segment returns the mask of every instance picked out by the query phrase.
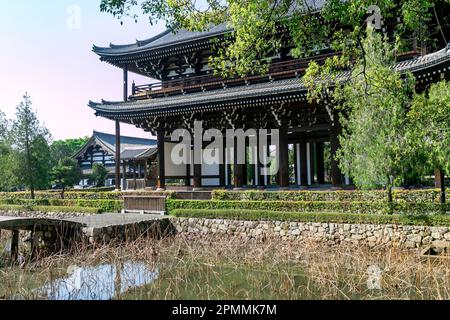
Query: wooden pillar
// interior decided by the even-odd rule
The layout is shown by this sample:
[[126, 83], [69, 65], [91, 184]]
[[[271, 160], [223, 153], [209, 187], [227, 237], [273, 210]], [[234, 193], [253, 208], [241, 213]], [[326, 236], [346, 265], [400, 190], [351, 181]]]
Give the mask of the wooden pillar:
[[148, 187], [147, 186], [148, 178], [148, 159], [145, 159], [144, 164], [144, 188]]
[[238, 164], [238, 142], [236, 137], [234, 140], [234, 169], [233, 167], [234, 175], [234, 187], [237, 188], [242, 188], [243, 186], [244, 165], [242, 164]]
[[126, 190], [127, 188], [127, 163], [124, 159], [122, 163], [123, 169], [123, 175], [122, 186], [122, 190]]
[[225, 168], [226, 164], [226, 135], [224, 135], [223, 140], [223, 144], [221, 152], [219, 168], [220, 183], [219, 183], [221, 187], [225, 187], [226, 185], [226, 176], [225, 178], [226, 172]]
[[316, 181], [315, 178], [315, 168], [316, 160], [315, 153], [316, 155], [315, 147], [315, 143], [311, 142], [310, 144], [309, 142], [309, 152], [310, 158], [309, 163], [310, 181], [310, 185], [314, 185]]
[[288, 139], [287, 130], [282, 127], [279, 131], [280, 144], [279, 157], [280, 161], [279, 166], [279, 186], [282, 188], [289, 188], [289, 154]]
[[296, 143], [294, 143], [294, 161], [295, 179], [295, 185], [298, 186], [299, 186], [301, 181], [300, 176], [300, 166], [299, 145], [296, 141]]
[[186, 187], [190, 187], [191, 185], [191, 164], [186, 164], [186, 170], [185, 185]]
[[136, 163], [137, 162], [133, 161], [133, 176], [134, 184], [133, 189], [136, 190], [137, 190], [137, 170]]
[[303, 188], [308, 186], [308, 177], [307, 156], [307, 148], [306, 135], [302, 134], [299, 145], [300, 159], [300, 184]]
[[260, 138], [260, 133], [258, 129], [257, 140], [257, 167], [258, 183], [258, 187], [263, 188], [265, 187], [265, 176], [261, 173], [263, 168], [263, 165], [261, 161], [263, 160], [260, 156], [261, 145], [260, 144], [261, 139]]
[[202, 188], [202, 164], [194, 164], [194, 186], [193, 184], [194, 189], [198, 189]]
[[11, 248], [11, 258], [13, 263], [17, 262], [19, 250], [19, 230], [14, 230], [12, 231]]
[[128, 67], [126, 66], [124, 66], [123, 71], [123, 99], [124, 101], [128, 101]]
[[115, 125], [115, 143], [116, 147], [115, 154], [115, 174], [116, 186], [116, 190], [119, 191], [121, 190], [121, 176], [120, 172], [121, 168], [120, 169], [121, 163], [121, 159], [120, 155], [121, 151], [120, 134], [120, 124], [119, 120], [116, 120]]
[[339, 140], [338, 136], [340, 131], [339, 124], [334, 124], [336, 125], [332, 125], [330, 132], [331, 159], [331, 174], [332, 186], [335, 188], [340, 188], [342, 185], [342, 174], [340, 169], [338, 165], [338, 161], [336, 159], [336, 155], [339, 148]]
[[165, 190], [166, 186], [165, 167], [165, 131], [160, 129], [157, 133], [158, 155], [158, 182], [157, 186], [159, 190]]
[[446, 202], [445, 195], [445, 175], [443, 170], [437, 169], [435, 171], [435, 187], [439, 189], [440, 189], [440, 203], [443, 204]]
[[320, 143], [316, 143], [316, 149], [317, 169], [317, 180], [318, 184], [324, 184], [325, 182], [325, 171], [324, 152], [324, 143], [322, 142], [318, 142]]

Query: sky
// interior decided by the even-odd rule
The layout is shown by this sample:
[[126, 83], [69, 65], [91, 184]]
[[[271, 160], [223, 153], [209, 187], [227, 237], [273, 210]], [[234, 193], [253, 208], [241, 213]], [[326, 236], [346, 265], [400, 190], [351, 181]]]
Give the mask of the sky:
[[[92, 45], [107, 46], [111, 43], [118, 44], [126, 44], [145, 39], [164, 31], [164, 22], [152, 27], [144, 17], [137, 23], [130, 19], [125, 21], [123, 27], [118, 19], [106, 13], [101, 13], [99, 8], [100, 0], [0, 0], [0, 108], [10, 119], [14, 117], [16, 106], [20, 103], [25, 92], [30, 95], [39, 119], [50, 131], [54, 140], [90, 136], [94, 130], [114, 134], [115, 122], [94, 116], [94, 111], [87, 106], [89, 100], [98, 101], [102, 99], [113, 101], [122, 100], [122, 70], [102, 62], [92, 51]], [[132, 126], [122, 124], [122, 135], [150, 137], [150, 134]], [[133, 80], [139, 85], [153, 82], [155, 80], [130, 73], [129, 78], [130, 86]]]

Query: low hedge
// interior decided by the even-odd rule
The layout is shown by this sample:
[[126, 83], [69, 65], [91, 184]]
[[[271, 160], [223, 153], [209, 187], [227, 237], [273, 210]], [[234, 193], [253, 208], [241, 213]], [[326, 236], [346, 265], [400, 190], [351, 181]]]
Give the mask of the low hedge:
[[0, 199], [0, 204], [10, 205], [33, 206], [48, 206], [61, 207], [59, 206], [68, 207], [74, 207], [95, 208], [99, 209], [103, 212], [118, 212], [122, 210], [123, 206], [123, 201], [117, 200], [95, 200], [73, 199], [33, 199], [23, 199], [12, 198], [8, 199]]
[[[216, 200], [239, 201], [243, 200], [260, 201], [320, 201], [357, 202], [362, 202], [366, 201], [375, 202], [387, 202], [387, 193], [383, 190], [372, 190], [368, 191], [354, 190], [322, 191], [260, 191], [256, 190], [240, 191], [214, 190], [212, 194], [212, 199]], [[440, 189], [421, 189], [419, 190], [393, 190], [393, 198], [394, 202], [404, 202], [423, 203], [427, 202], [434, 203], [439, 203], [440, 193]], [[450, 195], [450, 188], [446, 190]]]
[[171, 216], [183, 218], [221, 219], [259, 221], [280, 221], [303, 222], [330, 223], [363, 224], [387, 224], [406, 225], [429, 226], [450, 226], [450, 216], [444, 215], [435, 215], [431, 216], [427, 215], [375, 215], [353, 214], [331, 213], [290, 212], [268, 211], [246, 210], [204, 210], [182, 209], [177, 209], [170, 212]]
[[[150, 193], [146, 191], [126, 192], [106, 192], [84, 191], [69, 191], [65, 193], [65, 199], [68, 200], [80, 199], [87, 200], [120, 200], [123, 196], [148, 194]], [[30, 192], [24, 192], [0, 192], [0, 199], [31, 199], [31, 195]], [[36, 199], [61, 199], [60, 193], [51, 191], [38, 191], [34, 194]], [[160, 194], [165, 195], [169, 198], [174, 198], [175, 194], [172, 190], [159, 193], [153, 193], [155, 196]]]
[[[308, 212], [345, 212], [371, 214], [385, 214], [389, 212], [389, 207], [387, 203], [381, 202], [338, 202], [316, 201], [209, 201], [187, 200], [167, 200], [167, 209], [169, 212], [176, 209], [213, 209], [211, 210], [224, 209], [264, 210], [275, 211]], [[400, 214], [429, 214], [441, 212], [441, 205], [434, 203], [399, 203], [394, 203], [393, 212]], [[448, 212], [450, 209], [450, 205], [446, 203], [445, 208]]]
[[78, 213], [95, 214], [99, 214], [103, 212], [100, 208], [93, 208], [73, 206], [38, 206], [16, 205], [8, 205], [0, 204], [0, 211], [8, 211], [31, 212], [44, 212], [67, 213]]

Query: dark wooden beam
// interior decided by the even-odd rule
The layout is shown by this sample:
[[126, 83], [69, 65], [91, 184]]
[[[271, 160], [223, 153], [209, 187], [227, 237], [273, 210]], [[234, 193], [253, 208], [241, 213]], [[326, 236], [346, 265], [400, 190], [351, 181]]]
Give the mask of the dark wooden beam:
[[331, 174], [332, 186], [335, 188], [341, 188], [342, 186], [342, 174], [337, 160], [336, 159], [337, 152], [340, 146], [338, 135], [339, 137], [340, 127], [338, 121], [336, 121], [335, 125], [332, 126], [330, 132], [331, 159]]
[[300, 177], [301, 181], [300, 184], [303, 188], [308, 186], [308, 176], [307, 169], [308, 171], [307, 164], [307, 142], [306, 137], [304, 134], [299, 141], [300, 155]]
[[279, 128], [279, 139], [280, 145], [279, 143], [280, 150], [278, 151], [279, 153], [279, 161], [280, 159], [279, 168], [279, 186], [282, 188], [288, 188], [289, 186], [289, 159], [287, 132], [287, 130], [283, 128]]
[[194, 186], [193, 184], [194, 189], [200, 189], [202, 186], [202, 165], [200, 164], [194, 164]]
[[317, 180], [318, 184], [324, 184], [325, 182], [325, 171], [324, 152], [324, 143], [322, 142], [318, 142], [320, 143], [316, 143], [316, 148], [317, 168]]
[[165, 167], [165, 144], [164, 140], [165, 136], [165, 131], [160, 129], [157, 133], [158, 155], [158, 184], [157, 186], [159, 190], [165, 190], [166, 186]]
[[13, 263], [17, 262], [19, 251], [19, 230], [14, 230], [12, 231], [11, 248], [11, 255], [12, 263]]
[[234, 166], [233, 170], [234, 174], [234, 187], [238, 189], [243, 187], [244, 177], [244, 166], [246, 166], [242, 164], [238, 164], [238, 145], [237, 138], [235, 138], [234, 141]]
[[120, 158], [121, 148], [120, 135], [121, 133], [120, 124], [119, 120], [116, 120], [115, 125], [115, 142], [116, 146], [115, 155], [115, 174], [116, 186], [116, 190], [119, 191], [121, 190], [121, 176], [120, 172], [121, 168], [120, 169], [121, 163], [121, 156]]

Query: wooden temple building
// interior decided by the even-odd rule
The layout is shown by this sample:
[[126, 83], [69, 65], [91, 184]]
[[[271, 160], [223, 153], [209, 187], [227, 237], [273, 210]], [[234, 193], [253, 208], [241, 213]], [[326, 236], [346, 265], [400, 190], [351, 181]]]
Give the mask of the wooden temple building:
[[73, 157], [78, 163], [82, 171], [82, 179], [79, 184], [79, 187], [86, 187], [90, 186], [90, 177], [94, 163], [102, 164], [109, 172], [105, 182], [105, 186], [113, 186], [117, 185], [115, 172], [116, 168], [116, 158], [120, 159], [121, 177], [118, 182], [122, 189], [141, 189], [151, 186], [154, 177], [156, 181], [156, 172], [151, 172], [152, 164], [156, 164], [157, 152], [157, 148], [155, 140], [134, 137], [120, 136], [120, 153], [118, 157], [116, 153], [116, 139], [115, 135], [95, 131], [89, 140]]
[[[212, 39], [224, 37], [232, 31], [223, 25], [218, 25], [205, 32], [193, 32], [181, 30], [175, 33], [167, 31], [149, 39], [126, 45], [111, 45], [105, 48], [94, 46], [93, 51], [104, 61], [123, 70], [123, 101], [112, 102], [106, 101], [88, 103], [97, 115], [116, 122], [116, 149], [120, 150], [120, 123], [132, 124], [152, 134], [157, 136], [158, 158], [158, 187], [164, 189], [170, 180], [183, 181], [186, 187], [197, 189], [204, 187], [228, 187], [241, 188], [246, 186], [265, 187], [272, 184], [281, 188], [302, 187], [330, 182], [332, 186], [338, 188], [349, 181], [343, 177], [333, 156], [339, 148], [338, 138], [340, 127], [333, 105], [310, 104], [307, 100], [307, 90], [301, 78], [311, 59], [321, 63], [327, 58], [338, 53], [325, 48], [306, 59], [294, 59], [291, 54], [292, 46], [287, 45], [271, 58], [271, 65], [268, 73], [262, 76], [254, 76], [243, 78], [223, 78], [214, 75], [207, 61], [213, 48]], [[192, 130], [195, 121], [203, 121], [204, 128], [231, 129], [280, 129], [279, 174], [275, 178], [260, 175], [259, 164], [252, 166], [226, 162], [215, 166], [199, 165], [175, 166], [170, 159], [172, 144], [169, 138], [173, 130], [181, 128]], [[431, 83], [450, 78], [450, 47], [441, 40], [440, 50], [431, 50], [423, 43], [417, 43], [413, 37], [407, 50], [399, 54], [398, 61], [394, 68], [401, 73], [409, 71], [413, 73], [420, 88], [424, 89]], [[152, 84], [140, 85], [133, 84], [129, 93], [128, 76], [130, 72], [158, 80]], [[120, 152], [116, 152], [116, 185], [120, 178]], [[332, 154], [328, 158], [329, 175], [326, 175], [325, 152]]]

